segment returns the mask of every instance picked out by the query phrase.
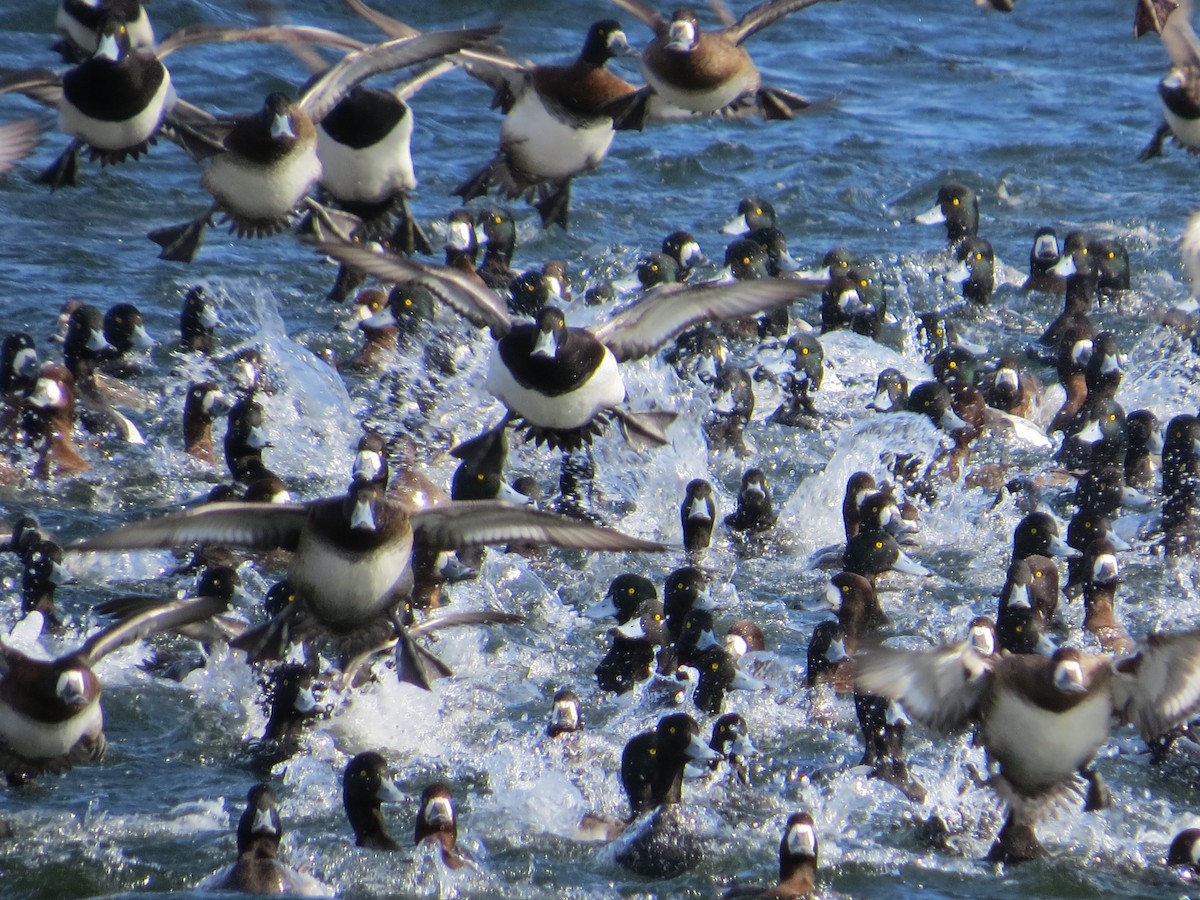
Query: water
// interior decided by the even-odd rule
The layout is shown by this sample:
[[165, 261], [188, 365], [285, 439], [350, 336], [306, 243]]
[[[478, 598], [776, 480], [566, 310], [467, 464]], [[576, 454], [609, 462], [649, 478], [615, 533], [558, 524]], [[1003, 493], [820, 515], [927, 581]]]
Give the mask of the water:
[[[766, 468], [782, 515], [771, 546], [759, 557], [739, 557], [722, 532], [707, 559], [723, 609], [717, 625], [752, 614], [776, 651], [765, 694], [732, 696], [761, 750], [750, 789], [688, 784], [685, 795], [712, 836], [708, 861], [666, 885], [639, 880], [618, 867], [607, 852], [569, 839], [583, 811], [626, 812], [615, 772], [624, 741], [662, 714], [650, 696], [597, 697], [591, 671], [607, 647], [603, 630], [578, 615], [621, 570], [640, 570], [659, 582], [681, 559], [489, 555], [481, 580], [453, 588], [455, 607], [521, 610], [527, 625], [445, 634], [435, 649], [459, 674], [429, 693], [398, 685], [385, 669], [377, 683], [341, 698], [297, 759], [275, 775], [290, 858], [346, 896], [433, 894], [417, 856], [355, 851], [340, 809], [340, 770], [353, 753], [381, 749], [413, 801], [384, 811], [394, 836], [409, 834], [420, 788], [437, 776], [454, 784], [462, 831], [483, 860], [481, 873], [440, 883], [444, 895], [492, 897], [710, 896], [730, 879], [771, 880], [781, 825], [793, 809], [809, 809], [819, 825], [823, 892], [855, 896], [1158, 896], [1191, 891], [1159, 865], [1172, 834], [1195, 823], [1195, 771], [1180, 759], [1153, 769], [1125, 729], [1100, 753], [1116, 802], [1106, 813], [1064, 815], [1041, 829], [1055, 859], [1001, 872], [980, 861], [998, 824], [996, 801], [966, 784], [962, 763], [980, 756], [965, 740], [910, 733], [910, 763], [931, 794], [922, 808], [850, 771], [860, 752], [845, 703], [831, 729], [814, 718], [802, 685], [804, 646], [823, 610], [820, 577], [804, 570], [808, 554], [841, 536], [837, 508], [846, 474], [862, 466], [882, 475], [878, 454], [893, 443], [862, 410], [885, 364], [919, 375], [923, 363], [909, 343], [885, 348], [839, 334], [824, 340], [829, 367], [817, 404], [828, 420], [817, 433], [766, 425], [777, 399], [763, 390], [750, 432], [754, 458], [708, 453], [698, 428], [709, 398], [654, 359], [629, 366], [630, 396], [667, 398], [684, 413], [670, 447], [639, 457], [610, 434], [597, 445], [603, 512], [627, 532], [678, 540], [677, 507], [690, 477], [709, 477], [727, 513], [746, 465]], [[955, 303], [941, 231], [909, 223], [946, 179], [964, 180], [980, 193], [983, 232], [1010, 266], [1022, 270], [1035, 228], [1044, 224], [1122, 238], [1133, 259], [1135, 290], [1097, 312], [1098, 324], [1117, 331], [1132, 362], [1118, 398], [1127, 410], [1151, 405], [1162, 419], [1197, 408], [1196, 359], [1154, 321], [1154, 312], [1187, 294], [1176, 243], [1192, 207], [1197, 161], [1174, 147], [1152, 164], [1135, 160], [1158, 121], [1155, 85], [1167, 58], [1155, 39], [1130, 40], [1131, 9], [1095, 0], [1062, 5], [1023, 0], [1013, 15], [985, 14], [964, 2], [846, 3], [817, 6], [752, 37], [751, 47], [766, 79], [833, 105], [790, 124], [700, 122], [619, 135], [600, 172], [576, 181], [571, 232], [543, 232], [521, 204], [517, 266], [568, 259], [579, 296], [589, 280], [623, 275], [669, 231], [686, 226], [718, 260], [728, 239], [716, 232], [744, 194], [759, 192], [774, 203], [794, 255], [808, 263], [836, 243], [876, 261], [894, 312], [902, 316]], [[0, 268], [6, 329], [29, 329], [49, 359], [54, 318], [64, 300], [138, 303], [161, 344], [137, 384], [152, 401], [133, 417], [148, 439], [145, 448], [91, 448], [92, 472], [73, 480], [5, 486], [0, 505], [5, 519], [27, 511], [69, 539], [208, 491], [216, 476], [182, 455], [179, 417], [186, 382], [209, 374], [227, 383], [230, 352], [250, 343], [262, 348], [277, 392], [266, 399], [273, 445], [267, 460], [304, 499], [341, 491], [361, 420], [395, 434], [421, 424], [425, 467], [444, 484], [454, 469], [444, 449], [498, 418], [500, 408], [479, 393], [488, 344], [481, 333], [466, 341], [461, 375], [442, 387], [428, 424], [415, 412], [409, 388], [420, 367], [407, 359], [387, 378], [331, 377], [316, 354], [354, 351], [344, 312], [322, 300], [334, 273], [293, 239], [234, 242], [215, 229], [191, 268], [159, 261], [144, 232], [194, 215], [206, 203], [194, 165], [165, 143], [140, 162], [104, 170], [85, 164], [83, 187], [50, 195], [29, 180], [65, 143], [54, 134], [19, 172], [0, 180]], [[109, 754], [104, 762], [2, 797], [18, 838], [0, 846], [0, 894], [52, 898], [185, 891], [233, 858], [233, 827], [253, 777], [240, 764], [243, 743], [264, 728], [255, 674], [220, 652], [181, 685], [156, 681], [135, 667], [147, 649], [138, 644], [102, 661]], [[1018, 513], [986, 492], [949, 488], [930, 511], [914, 555], [937, 574], [925, 581], [893, 577], [883, 602], [899, 634], [957, 637], [973, 615], [993, 611]], [[436, 231], [453, 205], [447, 192], [493, 154], [499, 126], [485, 88], [457, 74], [431, 84], [416, 99], [417, 216]], [[182, 51], [169, 61], [180, 96], [221, 113], [256, 109], [265, 93], [303, 81], [305, 75], [282, 50], [233, 46]], [[422, 29], [504, 20], [506, 48], [517, 58], [569, 57], [590, 22], [614, 10], [525, 0], [504, 5], [461, 1], [393, 11]], [[1194, 626], [1200, 606], [1192, 562], [1165, 563], [1141, 550], [1123, 555], [1122, 611], [1131, 633]], [[162, 590], [163, 553], [72, 560], [81, 583], [58, 592], [73, 627], [48, 653], [82, 641], [90, 604], [119, 594]], [[982, 316], [961, 317], [965, 335], [999, 353], [1020, 348], [1057, 312], [1057, 301], [1006, 288]], [[204, 362], [171, 350], [183, 292], [202, 280], [221, 296], [221, 354]], [[8, 66], [49, 65], [49, 5], [26, 3], [11, 12], [0, 45]], [[566, 682], [583, 694], [588, 732], [571, 748], [541, 738], [550, 698]], [[223, 6], [165, 0], [152, 9], [158, 32], [204, 20], [247, 22]], [[952, 852], [932, 852], [917, 842], [914, 825], [935, 807], [964, 826]], [[288, 7], [293, 21], [372, 34], [338, 6], [304, 0]], [[517, 444], [510, 469], [555, 486], [558, 461]], [[990, 440], [978, 455], [1044, 464], [1040, 453]], [[18, 571], [5, 563], [6, 629], [15, 624]], [[272, 575], [243, 567], [246, 591], [260, 597]], [[24, 100], [2, 98], [0, 119], [29, 115]], [[624, 15], [632, 44], [644, 42], [646, 30]]]

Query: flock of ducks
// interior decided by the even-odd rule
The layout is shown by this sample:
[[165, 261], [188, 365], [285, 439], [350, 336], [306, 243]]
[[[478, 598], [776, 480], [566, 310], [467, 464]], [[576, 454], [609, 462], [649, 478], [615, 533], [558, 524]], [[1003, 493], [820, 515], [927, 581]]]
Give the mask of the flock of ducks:
[[[256, 750], [263, 773], [304, 751], [305, 732], [321, 712], [314, 685], [350, 693], [373, 679], [394, 678], [428, 690], [453, 672], [421, 639], [444, 629], [520, 623], [512, 612], [443, 610], [456, 580], [477, 577], [484, 547], [499, 545], [535, 557], [549, 550], [684, 555], [663, 588], [634, 571], [619, 575], [587, 618], [613, 620], [610, 650], [593, 672], [600, 692], [619, 696], [659, 688], [673, 709], [626, 743], [619, 768], [629, 815], [587, 815], [576, 837], [613, 843], [615, 861], [641, 877], [673, 878], [702, 863], [706, 847], [681, 809], [686, 780], [724, 777], [746, 783], [754, 749], [745, 717], [726, 710], [729, 691], [763, 691], [771, 651], [753, 618], [738, 619], [717, 639], [705, 556], [720, 533], [712, 483], [691, 478], [679, 508], [679, 532], [651, 541], [606, 525], [611, 512], [594, 503], [594, 444], [614, 424], [630, 448], [646, 454], [671, 444], [678, 414], [669, 396], [633, 409], [622, 369], [661, 352], [678, 376], [712, 395], [704, 433], [711, 450], [744, 459], [757, 382], [781, 396], [771, 426], [819, 432], [826, 335], [841, 331], [884, 343], [902, 340], [876, 272], [838, 248], [807, 272], [792, 258], [770, 202], [749, 196], [737, 208], [721, 279], [703, 282], [692, 273], [707, 263], [690, 233], [676, 231], [638, 265], [638, 299], [619, 304], [614, 285], [594, 285], [584, 302], [605, 309], [591, 326], [568, 324], [569, 285], [561, 262], [521, 275], [510, 268], [517, 233], [510, 212], [492, 207], [450, 214], [443, 265], [407, 203], [415, 184], [408, 97], [454, 67], [489, 84], [503, 118], [496, 155], [455, 190], [465, 203], [494, 191], [533, 202], [544, 226], [568, 228], [572, 179], [599, 167], [618, 131], [700, 116], [786, 120], [822, 106], [763, 82], [743, 43], [761, 29], [820, 0], [769, 0], [711, 30], [686, 8], [665, 16], [639, 0], [613, 0], [654, 32], [639, 55], [615, 18], [595, 21], [570, 65], [518, 64], [497, 47], [500, 25], [421, 33], [355, 0], [346, 3], [383, 36], [372, 45], [323, 29], [267, 23], [244, 29], [192, 25], [158, 41], [136, 2], [64, 0], [57, 16], [68, 70], [0, 70], [0, 87], [54, 108], [69, 145], [37, 179], [55, 190], [77, 184], [82, 152], [105, 165], [134, 161], [161, 137], [201, 164], [210, 204], [194, 220], [150, 232], [163, 260], [191, 262], [218, 216], [239, 237], [269, 237], [296, 225], [315, 250], [341, 265], [330, 298], [353, 298], [364, 347], [345, 369], [385, 374], [400, 352], [421, 353], [428, 409], [460, 373], [461, 349], [486, 328], [492, 345], [482, 388], [504, 407], [502, 419], [447, 451], [460, 461], [449, 494], [422, 474], [401, 435], [363, 434], [343, 495], [297, 503], [268, 464], [262, 420], [272, 387], [253, 351], [234, 360], [227, 383], [193, 381], [182, 413], [184, 450], [205, 466], [220, 467], [212, 426], [224, 417], [227, 482], [187, 509], [122, 525], [63, 546], [34, 521], [18, 520], [4, 548], [22, 559], [22, 609], [60, 637], [68, 628], [54, 601], [66, 554], [183, 548], [186, 570], [202, 572], [194, 595], [168, 601], [121, 597], [93, 610], [115, 621], [53, 659], [0, 644], [0, 763], [13, 788], [101, 759], [106, 751], [98, 662], [118, 649], [161, 632], [235, 648], [269, 675], [271, 718]], [[1045, 855], [1035, 829], [1050, 814], [1079, 805], [1102, 810], [1112, 799], [1093, 763], [1116, 723], [1133, 725], [1157, 760], [1196, 740], [1187, 723], [1200, 707], [1200, 630], [1130, 638], [1116, 611], [1120, 558], [1136, 542], [1172, 558], [1200, 553], [1200, 417], [1124, 410], [1117, 399], [1125, 363], [1116, 336], [1093, 324], [1094, 303], [1130, 289], [1128, 253], [1119, 241], [1038, 231], [1023, 291], [1063, 296], [1064, 311], [1027, 350], [1033, 363], [1053, 367], [1061, 386], [1054, 399], [1020, 360], [961, 340], [957, 326], [991, 303], [997, 267], [971, 188], [949, 181], [917, 223], [945, 226], [964, 305], [923, 315], [916, 335], [933, 377], [911, 386], [900, 368], [882, 370], [868, 408], [933, 435], [930, 452], [897, 444], [877, 472], [850, 473], [841, 502], [846, 542], [813, 555], [812, 568], [838, 568], [824, 591], [838, 619], [818, 624], [808, 643], [806, 683], [818, 721], [828, 694], [853, 694], [867, 776], [921, 804], [928, 792], [907, 766], [902, 743], [912, 720], [937, 731], [972, 731], [988, 762], [976, 780], [994, 790], [1007, 813], [988, 858], [1010, 864]], [[146, 443], [122, 407], [148, 337], [134, 306], [64, 308], [61, 362], [39, 362], [36, 342], [23, 331], [6, 335], [0, 354], [8, 480], [74, 478], [92, 466], [75, 441]], [[921, 547], [921, 514], [957, 485], [1024, 509], [995, 615], [964, 622], [964, 640], [923, 650], [892, 634], [877, 591], [890, 579], [932, 575], [905, 550]], [[295, 98], [275, 91], [255, 113], [221, 119], [180, 98], [162, 60], [195, 44], [232, 41], [284, 43], [312, 73]], [[282, 820], [270, 785], [250, 788], [237, 830], [237, 860], [200, 886], [254, 893], [328, 893], [331, 889], [281, 857]], [[1145, 155], [1161, 153], [1166, 135], [1200, 150], [1200, 104], [1190, 99], [1200, 60], [1188, 2], [1137, 0], [1135, 33], [1159, 32], [1173, 65], [1160, 87], [1165, 123]], [[394, 852], [380, 805], [401, 799], [383, 756], [371, 750], [351, 758], [342, 778], [345, 811], [359, 847]], [[776, 885], [730, 888], [724, 896], [805, 897], [817, 884], [818, 826], [800, 810], [784, 823]], [[742, 555], [770, 554], [778, 519], [766, 471], [750, 465], [722, 526]], [[422, 793], [413, 837], [452, 870], [480, 865], [458, 842], [452, 786], [435, 782]], [[506, 475], [509, 435], [562, 454], [559, 496], [540, 510], [541, 487]], [[253, 623], [229, 614], [245, 557], [228, 550], [254, 551], [251, 564], [284, 573]], [[202, 289], [190, 291], [181, 310], [181, 344], [189, 353], [214, 354], [217, 317]], [[12, 170], [38, 146], [40, 127], [19, 121], [0, 127], [0, 170]], [[552, 700], [547, 738], [568, 740], [584, 727], [580, 696], [564, 686]], [[1006, 435], [1038, 464], [971, 463], [987, 433]], [[1200, 831], [1186, 829], [1166, 851], [1167, 862], [1200, 872]], [[1064, 596], [1083, 598], [1084, 620], [1077, 630], [1060, 614], [1058, 556], [1070, 556]], [[163, 649], [146, 667], [174, 678], [206, 661]], [[633, 86], [607, 69], [612, 58], [640, 55], [644, 86]], [[1189, 337], [1196, 326], [1194, 302], [1168, 310], [1163, 323]], [[923, 823], [922, 838], [948, 848], [953, 828], [936, 811]], [[364, 86], [367, 78], [412, 68], [390, 91]], [[1048, 508], [1075, 509], [1064, 541]], [[1192, 225], [1184, 256], [1197, 264], [1200, 226]], [[331, 66], [311, 49], [319, 44], [345, 53]], [[819, 328], [798, 319], [803, 304], [820, 314]], [[715, 717], [707, 744], [694, 713]]]

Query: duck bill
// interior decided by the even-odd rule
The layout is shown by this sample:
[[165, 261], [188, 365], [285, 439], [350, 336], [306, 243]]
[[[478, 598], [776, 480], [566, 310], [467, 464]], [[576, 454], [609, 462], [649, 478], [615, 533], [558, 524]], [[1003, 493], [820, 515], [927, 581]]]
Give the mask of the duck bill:
[[717, 610], [718, 607], [711, 594], [706, 590], [698, 592], [692, 608], [694, 609], [710, 611]]
[[907, 574], [924, 577], [930, 576], [932, 572], [909, 557], [901, 551], [892, 565], [892, 569]]
[[307, 715], [317, 711], [320, 708], [315, 695], [310, 687], [305, 687], [299, 691], [293, 704], [294, 709], [299, 713], [303, 715]]
[[1074, 554], [1074, 549], [1063, 539], [1058, 535], [1053, 535], [1049, 543], [1048, 554], [1055, 557], [1066, 557]]
[[402, 791], [390, 779], [383, 779], [375, 795], [377, 799], [384, 803], [395, 802], [403, 802], [407, 799]]
[[939, 423], [944, 430], [949, 431], [953, 431], [971, 427], [952, 410], [948, 410], [939, 418]]
[[744, 214], [741, 214], [725, 222], [720, 229], [721, 233], [732, 235], [744, 235], [749, 233], [750, 229], [749, 224]]
[[579, 724], [579, 718], [578, 709], [574, 703], [563, 701], [559, 701], [554, 704], [551, 714], [550, 721], [551, 726], [559, 730], [566, 731], [578, 730]]
[[376, 524], [371, 503], [366, 501], [357, 501], [354, 506], [351, 518], [351, 528], [360, 528], [372, 531], [376, 530]]
[[707, 629], [701, 633], [697, 643], [697, 650], [702, 651], [713, 648], [719, 648], [720, 644], [715, 635], [711, 630]]
[[1119, 574], [1119, 567], [1115, 555], [1106, 553], [1097, 556], [1093, 563], [1092, 570], [1092, 582], [1105, 583], [1116, 580]]
[[831, 642], [825, 654], [826, 661], [830, 663], [836, 663], [844, 661], [848, 659], [843, 639], [839, 639]]
[[296, 136], [294, 132], [288, 115], [284, 114], [274, 116], [271, 123], [270, 132], [271, 137], [276, 140], [287, 139], [294, 139]]
[[356, 456], [352, 468], [352, 479], [358, 481], [372, 481], [382, 473], [384, 467], [382, 457], [377, 451], [359, 451]]
[[745, 757], [758, 755], [759, 751], [752, 742], [748, 735], [739, 735], [732, 743], [729, 750], [729, 754]]
[[693, 761], [698, 762], [709, 762], [722, 759], [722, 755], [708, 746], [696, 735], [691, 735], [688, 746], [685, 750], [686, 756]]
[[625, 638], [632, 640], [638, 640], [645, 639], [647, 636], [640, 617], [636, 617], [621, 625], [614, 629], [615, 633]]
[[430, 800], [423, 811], [423, 818], [427, 824], [436, 828], [443, 828], [453, 825], [455, 820], [453, 808], [450, 800], [444, 797], [437, 797]]
[[912, 222], [925, 225], [935, 225], [945, 223], [947, 220], [944, 212], [940, 204], [936, 204], [925, 212], [915, 215]]
[[1097, 420], [1092, 420], [1087, 426], [1075, 435], [1078, 440], [1088, 444], [1093, 444], [1103, 439], [1104, 435], [1102, 430]]
[[584, 610], [583, 614], [587, 619], [598, 620], [617, 616], [618, 609], [611, 595], [607, 595], [596, 603]]
[[1061, 258], [1055, 265], [1051, 267], [1050, 272], [1059, 276], [1066, 277], [1077, 273], [1078, 269], [1075, 263], [1073, 255], [1068, 255]]
[[375, 314], [361, 320], [358, 324], [358, 328], [380, 329], [397, 326], [397, 321], [393, 313], [390, 308], [386, 307]]
[[539, 331], [538, 335], [533, 348], [531, 352], [531, 356], [542, 356], [550, 358], [556, 358], [558, 348], [556, 339], [553, 331]]
[[971, 276], [970, 268], [965, 261], [960, 263], [946, 273], [944, 277], [948, 280], [960, 284], [967, 281]]
[[688, 517], [689, 520], [701, 520], [708, 521], [712, 519], [712, 515], [709, 509], [707, 502], [701, 498], [695, 498], [692, 502], [689, 508]]
[[1027, 585], [1014, 585], [1012, 590], [1009, 594], [1005, 605], [1009, 608], [1023, 608], [1027, 609], [1032, 608], [1029, 596]]
[[496, 499], [520, 505], [531, 505], [534, 500], [530, 497], [521, 493], [507, 483], [502, 481], [499, 486], [496, 493]]
[[277, 834], [278, 830], [272, 817], [272, 810], [268, 809], [256, 808], [251, 830], [251, 834]]

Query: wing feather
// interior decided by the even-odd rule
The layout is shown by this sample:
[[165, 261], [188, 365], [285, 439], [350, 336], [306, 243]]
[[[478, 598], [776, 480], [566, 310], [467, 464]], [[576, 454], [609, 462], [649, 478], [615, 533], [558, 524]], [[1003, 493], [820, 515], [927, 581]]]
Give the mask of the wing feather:
[[523, 541], [569, 548], [612, 552], [629, 551], [661, 552], [668, 549], [665, 545], [631, 536], [586, 522], [499, 501], [456, 501], [448, 504], [418, 511], [412, 514], [412, 525], [426, 545], [444, 549]]
[[449, 267], [423, 264], [409, 259], [368, 250], [361, 245], [338, 240], [325, 240], [314, 245], [323, 253], [336, 259], [352, 268], [358, 269], [385, 280], [401, 282], [416, 281], [428, 289], [440, 300], [478, 327], [490, 327], [497, 338], [504, 336], [512, 329], [507, 310], [501, 305], [496, 294], [462, 272]]
[[1149, 741], [1165, 733], [1200, 708], [1200, 629], [1174, 634], [1152, 634], [1136, 656], [1115, 664], [1113, 678], [1113, 701], [1115, 710], [1138, 729], [1143, 738]]
[[368, 46], [363, 42], [328, 29], [305, 26], [270, 25], [244, 28], [205, 24], [200, 24], [179, 29], [168, 36], [155, 49], [155, 54], [161, 59], [177, 50], [201, 44], [245, 42], [262, 43], [294, 43], [317, 44], [336, 47], [351, 51], [359, 51]]
[[224, 611], [229, 606], [226, 600], [210, 596], [183, 600], [174, 600], [140, 612], [117, 624], [109, 627], [89, 638], [74, 655], [90, 667], [106, 655], [127, 644], [152, 634], [205, 620]]
[[271, 504], [228, 502], [212, 504], [126, 525], [71, 544], [68, 549], [79, 551], [163, 549], [189, 545], [196, 542], [257, 549], [294, 548], [307, 518], [308, 506], [303, 504]]
[[993, 663], [964, 642], [931, 651], [915, 651], [890, 648], [878, 648], [856, 657], [856, 685], [859, 690], [899, 701], [912, 718], [932, 728], [943, 731], [961, 728], [976, 715], [991, 675]]
[[452, 53], [481, 42], [499, 31], [502, 25], [491, 25], [476, 28], [424, 33], [419, 36], [395, 39], [349, 54], [323, 74], [301, 97], [298, 105], [317, 123], [331, 111], [347, 92], [360, 82], [377, 73], [410, 66]]
[[656, 9], [642, 0], [611, 0], [614, 4], [633, 15], [653, 30], [659, 37], [663, 36], [668, 32], [670, 24]]
[[724, 30], [725, 36], [735, 44], [740, 44], [753, 34], [789, 14], [798, 11], [824, 1], [822, 0], [767, 0], [750, 9], [736, 24]]
[[644, 298], [612, 317], [609, 321], [589, 329], [621, 361], [639, 358], [656, 350], [688, 327], [704, 322], [713, 322], [752, 314], [817, 293], [827, 284], [824, 280], [763, 279], [754, 281], [712, 282], [695, 285], [664, 285], [648, 293]]

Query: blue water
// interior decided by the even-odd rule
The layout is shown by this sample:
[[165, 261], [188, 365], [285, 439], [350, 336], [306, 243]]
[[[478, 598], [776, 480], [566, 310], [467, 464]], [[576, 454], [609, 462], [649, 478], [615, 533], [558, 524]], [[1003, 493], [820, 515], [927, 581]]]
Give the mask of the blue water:
[[[759, 393], [751, 460], [707, 451], [699, 429], [709, 398], [655, 359], [630, 366], [630, 392], [683, 410], [670, 447], [639, 457], [609, 434], [597, 447], [603, 512], [624, 531], [675, 541], [682, 488], [691, 477], [709, 477], [729, 512], [743, 467], [767, 469], [782, 519], [762, 556], [740, 558], [722, 532], [708, 558], [724, 625], [747, 614], [760, 619], [775, 653], [766, 693], [731, 697], [761, 750], [750, 787], [687, 785], [686, 796], [711, 838], [710, 857], [694, 872], [666, 884], [642, 881], [569, 835], [583, 811], [626, 812], [615, 772], [623, 742], [663, 713], [648, 695], [617, 702], [597, 694], [591, 672], [607, 647], [603, 629], [578, 615], [619, 571], [640, 570], [659, 582], [682, 559], [489, 556], [481, 581], [454, 588], [454, 605], [522, 610], [528, 624], [445, 635], [435, 649], [459, 674], [428, 695], [397, 684], [383, 668], [377, 683], [342, 698], [296, 760], [275, 774], [292, 861], [350, 897], [435, 893], [413, 853], [382, 856], [354, 849], [340, 809], [340, 769], [359, 750], [383, 751], [413, 802], [384, 810], [394, 836], [409, 835], [420, 787], [439, 776], [454, 785], [462, 830], [482, 857], [481, 873], [440, 883], [444, 895], [495, 897], [711, 896], [730, 880], [773, 879], [779, 834], [790, 811], [807, 808], [819, 825], [823, 893], [853, 896], [1158, 896], [1191, 892], [1160, 864], [1172, 834], [1197, 822], [1194, 768], [1179, 760], [1151, 769], [1132, 733], [1120, 730], [1100, 760], [1117, 802], [1106, 813], [1062, 815], [1041, 830], [1055, 858], [1002, 872], [980, 861], [999, 822], [995, 800], [967, 784], [961, 763], [980, 756], [964, 739], [910, 733], [910, 762], [932, 797], [922, 808], [850, 771], [860, 752], [846, 703], [830, 727], [814, 715], [802, 687], [804, 647], [821, 608], [822, 578], [804, 569], [809, 552], [840, 538], [837, 509], [846, 474], [863, 466], [883, 475], [879, 456], [896, 438], [863, 427], [876, 373], [887, 364], [922, 371], [911, 342], [886, 348], [840, 334], [824, 340], [829, 366], [817, 403], [827, 421], [815, 434], [766, 424], [778, 397]], [[1156, 39], [1131, 40], [1132, 3], [1021, 1], [1011, 16], [982, 12], [965, 0], [880, 4], [850, 0], [813, 7], [754, 36], [750, 45], [767, 81], [833, 104], [790, 123], [699, 121], [619, 135], [599, 172], [576, 180], [571, 232], [545, 231], [519, 202], [518, 268], [566, 258], [578, 296], [594, 280], [622, 276], [669, 231], [688, 227], [716, 260], [728, 239], [717, 230], [749, 192], [773, 202], [794, 256], [808, 263], [837, 243], [873, 261], [907, 333], [917, 312], [957, 303], [941, 230], [910, 224], [946, 179], [964, 180], [981, 195], [982, 229], [1008, 266], [1023, 270], [1036, 227], [1084, 228], [1125, 241], [1133, 262], [1134, 289], [1096, 314], [1101, 327], [1116, 330], [1132, 363], [1118, 398], [1127, 410], [1150, 405], [1164, 421], [1200, 402], [1191, 353], [1153, 321], [1155, 311], [1188, 294], [1177, 252], [1200, 162], [1173, 147], [1151, 164], [1135, 159], [1159, 120], [1155, 86], [1167, 59]], [[352, 354], [357, 342], [344, 310], [322, 300], [335, 271], [292, 238], [239, 242], [214, 229], [192, 267], [158, 261], [146, 231], [192, 217], [207, 204], [195, 166], [167, 143], [139, 162], [105, 170], [85, 164], [82, 188], [49, 194], [30, 180], [66, 143], [52, 132], [32, 159], [0, 181], [0, 276], [5, 329], [29, 329], [46, 359], [59, 352], [49, 338], [62, 302], [138, 303], [160, 343], [138, 383], [150, 402], [132, 415], [148, 438], [145, 448], [89, 447], [93, 470], [78, 479], [0, 487], [0, 516], [31, 512], [69, 539], [206, 492], [216, 477], [181, 454], [180, 411], [186, 384], [204, 374], [228, 381], [230, 351], [251, 343], [265, 351], [276, 393], [266, 399], [273, 445], [266, 458], [302, 499], [341, 491], [361, 421], [395, 434], [421, 426], [423, 464], [446, 485], [455, 466], [444, 450], [499, 417], [499, 407], [479, 391], [488, 347], [484, 334], [465, 344], [461, 375], [445, 388], [428, 423], [408, 398], [420, 364], [406, 358], [383, 378], [334, 377], [314, 353]], [[109, 751], [104, 762], [2, 797], [17, 838], [0, 846], [0, 896], [53, 898], [186, 890], [233, 858], [233, 827], [253, 776], [238, 765], [243, 741], [262, 732], [256, 676], [225, 653], [180, 685], [158, 682], [135, 668], [147, 649], [138, 644], [102, 662]], [[946, 489], [912, 551], [937, 577], [891, 579], [884, 603], [899, 633], [956, 638], [973, 615], [993, 611], [1017, 511], [991, 508], [991, 493]], [[457, 72], [428, 86], [414, 102], [419, 185], [412, 209], [437, 234], [454, 202], [447, 192], [493, 154], [499, 125], [486, 89]], [[588, 24], [615, 8], [526, 0], [502, 5], [459, 1], [389, 9], [421, 29], [504, 21], [504, 43], [513, 57], [552, 61], [572, 56]], [[294, 88], [306, 74], [282, 49], [228, 46], [182, 51], [168, 61], [180, 96], [219, 113], [251, 111], [270, 90]], [[1122, 556], [1124, 616], [1131, 632], [1194, 626], [1200, 607], [1195, 568], [1135, 551]], [[58, 593], [73, 626], [50, 653], [82, 641], [93, 602], [126, 593], [189, 590], [190, 582], [156, 582], [163, 554], [73, 559], [80, 583]], [[1059, 301], [1006, 289], [962, 330], [998, 354], [1039, 335]], [[218, 293], [226, 327], [211, 363], [174, 351], [180, 298], [201, 281]], [[0, 51], [7, 66], [50, 65], [51, 4], [26, 2], [8, 11]], [[573, 751], [541, 738], [551, 696], [565, 682], [583, 695], [588, 731]], [[196, 21], [250, 22], [224, 5], [161, 0], [151, 8], [159, 34]], [[290, 3], [291, 21], [374, 35], [334, 3]], [[919, 845], [914, 825], [935, 808], [964, 828], [950, 853]], [[510, 469], [556, 486], [557, 460], [517, 444]], [[979, 457], [1044, 465], [1041, 455], [991, 440]], [[5, 562], [6, 628], [14, 626], [19, 571]], [[246, 592], [259, 597], [274, 573], [243, 568]], [[25, 100], [0, 97], [0, 121], [30, 114]], [[623, 16], [632, 44], [643, 43], [647, 30]]]

